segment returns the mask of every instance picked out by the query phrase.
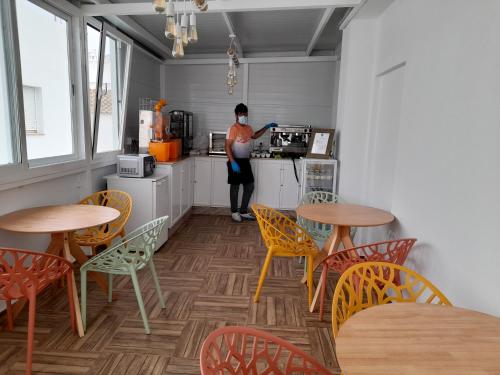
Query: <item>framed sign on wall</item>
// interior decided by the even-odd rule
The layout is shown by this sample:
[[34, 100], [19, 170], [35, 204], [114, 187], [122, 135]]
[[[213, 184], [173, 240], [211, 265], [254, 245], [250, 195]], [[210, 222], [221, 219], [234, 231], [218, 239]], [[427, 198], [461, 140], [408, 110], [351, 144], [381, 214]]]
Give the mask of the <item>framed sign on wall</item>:
[[334, 135], [335, 129], [312, 129], [312, 133], [309, 142], [308, 149], [307, 158], [314, 158], [327, 159], [331, 158], [334, 140]]

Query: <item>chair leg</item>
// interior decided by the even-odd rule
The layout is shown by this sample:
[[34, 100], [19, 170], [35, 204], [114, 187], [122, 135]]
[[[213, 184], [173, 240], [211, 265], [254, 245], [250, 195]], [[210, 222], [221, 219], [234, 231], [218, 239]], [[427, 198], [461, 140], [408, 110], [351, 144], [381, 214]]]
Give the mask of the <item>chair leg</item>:
[[159, 282], [156, 272], [154, 264], [152, 259], [150, 259], [149, 264], [155, 286], [158, 296], [159, 301], [162, 308], [165, 308], [165, 303], [163, 298], [162, 293]]
[[29, 308], [28, 331], [28, 341], [27, 348], [26, 361], [25, 374], [30, 375], [32, 372], [32, 359], [34, 340], [35, 325], [36, 311], [36, 294], [34, 293], [29, 299]]
[[321, 322], [323, 320], [324, 312], [324, 302], [326, 294], [327, 283], [327, 279], [328, 267], [326, 264], [323, 264], [322, 277], [321, 275], [322, 281], [322, 285], [318, 287], [321, 287], [320, 302], [320, 314], [319, 318]]
[[259, 279], [257, 289], [254, 298], [254, 302], [257, 303], [259, 302], [260, 293], [270, 264], [272, 259], [272, 252], [268, 251]]
[[13, 331], [14, 326], [14, 322], [12, 305], [10, 300], [6, 300], [7, 314], [7, 328], [9, 331]]
[[80, 269], [81, 287], [81, 315], [83, 328], [84, 332], [86, 330], [86, 326], [87, 318], [86, 320], [87, 306], [87, 271], [81, 270]]
[[135, 270], [132, 270], [131, 273], [132, 282], [133, 284], [136, 296], [140, 311], [143, 321], [146, 334], [150, 334], [150, 330], [147, 317], [145, 310], [140, 288]]
[[113, 274], [109, 273], [108, 276], [108, 303], [110, 303], [112, 302], [113, 284]]
[[304, 268], [304, 274], [306, 274], [307, 270], [307, 257], [303, 257], [304, 259], [304, 265], [303, 270]]
[[76, 319], [76, 315], [74, 302], [73, 293], [73, 273], [69, 271], [66, 275], [67, 288], [68, 296], [68, 300], [70, 311], [70, 316], [71, 324], [73, 332], [77, 332]]
[[308, 295], [308, 305], [311, 306], [313, 298], [313, 274], [314, 270], [313, 268], [314, 258], [313, 256], [309, 256], [307, 260], [307, 269], [308, 267], [307, 275]]

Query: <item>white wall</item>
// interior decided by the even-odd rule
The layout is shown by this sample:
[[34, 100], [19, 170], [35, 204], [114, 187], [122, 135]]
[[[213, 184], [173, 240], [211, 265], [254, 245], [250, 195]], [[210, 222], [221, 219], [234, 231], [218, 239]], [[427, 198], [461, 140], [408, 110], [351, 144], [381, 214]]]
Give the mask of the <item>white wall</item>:
[[248, 63], [248, 80], [245, 85], [245, 64], [241, 64], [238, 70], [238, 82], [233, 95], [228, 95], [226, 81], [228, 64], [182, 65], [166, 65], [166, 95], [169, 102], [169, 109], [181, 109], [193, 112], [195, 116], [195, 135], [207, 137], [210, 131], [225, 131], [234, 121], [234, 107], [241, 102], [245, 102], [249, 107], [249, 121], [255, 130], [270, 122], [285, 124], [309, 124], [315, 127], [335, 128], [335, 119], [331, 114], [337, 110], [331, 103], [336, 103], [334, 96], [337, 67], [337, 62], [322, 62]]
[[[410, 255], [407, 265], [424, 274], [442, 290], [455, 305], [500, 315], [500, 304], [496, 282], [500, 260], [496, 235], [499, 225], [500, 200], [498, 192], [500, 181], [500, 149], [497, 142], [500, 137], [500, 90], [497, 79], [500, 68], [500, 48], [498, 36], [500, 32], [500, 3], [495, 0], [485, 0], [471, 12], [470, 1], [461, 0], [430, 1], [396, 0], [377, 20], [354, 20], [344, 32], [338, 122], [341, 129], [340, 171], [340, 194], [350, 200], [369, 204], [377, 201], [382, 193], [369, 188], [374, 181], [372, 160], [383, 146], [396, 160], [378, 167], [383, 174], [393, 169], [392, 193], [378, 203], [391, 209], [399, 221], [390, 228], [396, 236], [416, 236], [419, 240], [418, 245]], [[385, 71], [405, 63], [400, 98], [394, 97], [383, 104], [391, 95], [380, 94], [380, 78]], [[381, 110], [393, 121], [399, 117], [397, 140], [376, 141], [377, 119]], [[365, 239], [376, 239], [385, 234], [381, 231], [365, 232]]]

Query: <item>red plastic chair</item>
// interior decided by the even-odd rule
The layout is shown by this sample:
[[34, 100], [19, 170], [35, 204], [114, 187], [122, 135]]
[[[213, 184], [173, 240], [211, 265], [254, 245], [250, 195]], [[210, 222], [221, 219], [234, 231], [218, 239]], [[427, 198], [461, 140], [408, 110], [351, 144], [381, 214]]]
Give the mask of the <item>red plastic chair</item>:
[[318, 375], [333, 375], [312, 357], [287, 341], [262, 331], [245, 327], [223, 327], [212, 332], [205, 340], [202, 346], [200, 356], [200, 369], [202, 375], [257, 375], [261, 374], [286, 375], [291, 374]]
[[59, 280], [63, 277], [66, 277], [72, 329], [76, 332], [76, 318], [73, 297], [73, 272], [71, 264], [66, 260], [60, 257], [48, 254], [16, 249], [0, 248], [0, 300], [5, 300], [7, 307], [7, 329], [13, 330], [13, 314], [11, 300], [27, 299], [29, 303], [28, 339], [25, 374], [31, 374], [33, 345], [35, 325], [36, 296], [48, 286]]
[[[320, 320], [323, 320], [324, 308], [324, 302], [326, 291], [327, 274], [329, 269], [339, 274], [341, 274], [353, 265], [364, 262], [385, 262], [399, 265], [403, 265], [410, 251], [417, 240], [413, 238], [401, 239], [362, 245], [357, 247], [340, 251], [328, 256], [323, 262], [323, 283], [321, 288], [320, 309]], [[399, 285], [399, 275], [396, 275], [396, 281]]]

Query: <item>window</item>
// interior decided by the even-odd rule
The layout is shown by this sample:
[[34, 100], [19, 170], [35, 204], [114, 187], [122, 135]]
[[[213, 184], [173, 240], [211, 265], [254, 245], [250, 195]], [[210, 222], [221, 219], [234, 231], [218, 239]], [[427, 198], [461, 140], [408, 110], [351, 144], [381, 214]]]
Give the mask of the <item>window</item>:
[[23, 86], [24, 110], [26, 133], [28, 135], [43, 135], [42, 124], [43, 119], [42, 112], [42, 96], [40, 87]]
[[124, 108], [126, 100], [126, 90], [132, 45], [130, 40], [115, 30], [105, 24], [101, 33], [95, 25], [87, 25], [87, 50], [88, 72], [88, 98], [90, 115], [93, 127], [94, 140], [93, 149], [95, 153], [102, 153], [120, 150], [124, 117]]
[[[16, 5], [23, 94], [26, 134], [26, 144], [28, 160], [36, 159], [51, 162], [49, 157], [57, 161], [74, 159], [76, 154], [73, 130], [73, 89], [69, 54], [70, 48], [70, 18], [47, 6], [39, 6], [26, 0], [17, 0]], [[35, 132], [41, 136], [32, 136]], [[40, 130], [43, 123], [43, 134]]]
[[94, 133], [95, 112], [96, 106], [99, 60], [99, 56], [101, 39], [101, 32], [95, 27], [91, 25], [87, 25], [86, 28], [87, 52], [88, 92], [88, 103], [92, 137]]
[[9, 93], [10, 92], [7, 71], [7, 64], [5, 52], [6, 51], [3, 30], [5, 29], [3, 23], [2, 17], [4, 17], [4, 13], [0, 5], [0, 165], [12, 164], [16, 161], [14, 155], [13, 128], [10, 114]]

